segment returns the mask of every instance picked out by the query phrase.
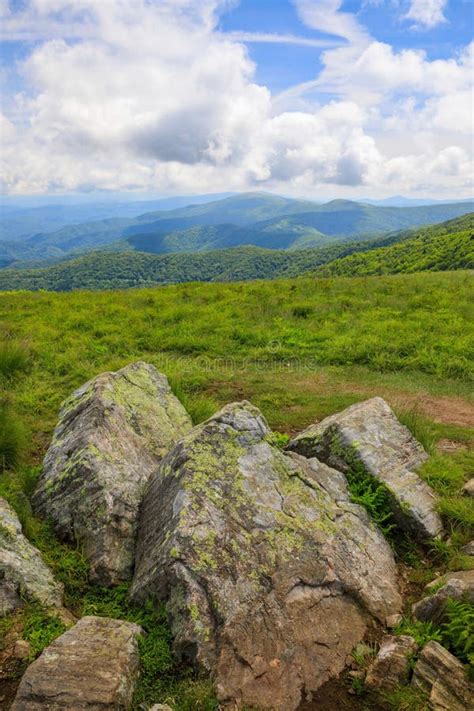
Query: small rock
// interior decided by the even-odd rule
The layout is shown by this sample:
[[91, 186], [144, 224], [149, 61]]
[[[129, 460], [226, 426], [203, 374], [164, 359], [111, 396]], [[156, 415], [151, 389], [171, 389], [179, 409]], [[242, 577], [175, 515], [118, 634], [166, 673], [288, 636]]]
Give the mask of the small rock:
[[149, 364], [138, 361], [116, 372], [103, 373], [77, 390], [63, 403], [52, 443], [45, 457], [43, 470], [33, 501], [36, 512], [41, 516], [51, 520], [59, 537], [72, 541], [80, 541], [91, 567], [90, 579], [101, 585], [114, 585], [131, 578], [133, 563], [138, 511], [142, 496], [150, 477], [155, 473], [162, 458], [178, 439], [193, 427], [191, 419], [180, 402], [172, 393], [166, 377]]
[[398, 613], [397, 613], [387, 616], [387, 617], [385, 621], [386, 626], [388, 629], [392, 629], [396, 627], [401, 621], [402, 619], [402, 615]]
[[150, 707], [149, 711], [173, 711], [173, 709], [167, 704], [156, 704], [151, 707]]
[[15, 642], [13, 653], [14, 657], [20, 660], [29, 658], [31, 651], [31, 647], [28, 641], [20, 639]]
[[412, 637], [405, 635], [395, 636], [387, 635], [382, 640], [378, 654], [368, 670], [365, 682], [366, 687], [385, 692], [393, 691], [398, 686], [408, 683], [410, 666], [409, 668], [410, 657], [417, 651], [418, 647], [416, 642]]
[[415, 472], [428, 457], [422, 446], [398, 420], [388, 404], [381, 398], [377, 397], [354, 405], [345, 410], [309, 427], [289, 442], [288, 449], [307, 457], [316, 457], [330, 466], [343, 472], [347, 471], [356, 463], [363, 466], [366, 472], [380, 482], [390, 491], [393, 515], [398, 525], [410, 534], [422, 539], [435, 538], [443, 532], [442, 520], [436, 510], [437, 501], [434, 492]]
[[119, 620], [97, 617], [84, 617], [72, 628], [52, 642], [27, 669], [21, 680], [11, 711], [71, 711], [80, 709], [84, 711], [128, 711], [131, 705], [135, 682], [139, 672], [138, 637], [142, 629], [137, 625]]
[[464, 668], [460, 661], [438, 643], [431, 640], [423, 649], [415, 666], [412, 679], [412, 685], [420, 689], [428, 695], [430, 710], [435, 711], [468, 711], [474, 707], [474, 686], [466, 680]]
[[474, 497], [474, 478], [472, 478], [463, 486], [462, 490], [465, 495], [472, 497]]
[[[461, 600], [466, 599], [474, 604], [474, 570], [466, 571], [451, 572], [432, 582], [424, 590], [429, 594], [412, 606], [412, 613], [415, 618], [421, 621], [431, 621], [438, 625], [443, 622], [446, 608], [447, 599]], [[441, 582], [445, 583], [433, 593], [430, 593], [432, 589], [437, 587]]]
[[48, 607], [61, 607], [63, 590], [62, 585], [55, 581], [52, 573], [44, 562], [40, 553], [28, 540], [23, 534], [20, 522], [15, 512], [10, 506], [5, 499], [0, 497], [0, 618], [25, 604], [22, 598], [26, 597]]
[[461, 553], [468, 556], [473, 556], [474, 558], [474, 540], [472, 540], [461, 548]]

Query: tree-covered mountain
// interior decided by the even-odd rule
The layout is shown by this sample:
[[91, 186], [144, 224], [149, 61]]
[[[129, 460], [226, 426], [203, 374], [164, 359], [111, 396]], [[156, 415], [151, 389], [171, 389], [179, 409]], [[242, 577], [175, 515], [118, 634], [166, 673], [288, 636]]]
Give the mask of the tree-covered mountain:
[[291, 199], [263, 193], [247, 193], [205, 203], [175, 209], [149, 212], [134, 218], [118, 217], [67, 226], [50, 233], [37, 234], [22, 241], [12, 251], [11, 240], [7, 255], [0, 241], [0, 257], [5, 265], [9, 261], [36, 258], [39, 250], [43, 258], [95, 250], [110, 245], [115, 251], [134, 250], [157, 253], [212, 250], [251, 244], [257, 246], [275, 249], [295, 249], [324, 246], [338, 240], [364, 240], [394, 231], [453, 218], [474, 209], [474, 203], [470, 202], [409, 207], [383, 207], [343, 200], [334, 200], [325, 204]]
[[333, 276], [355, 276], [417, 272], [430, 270], [435, 271], [465, 269], [474, 269], [474, 212], [454, 220], [438, 225], [409, 232], [403, 240], [389, 246], [372, 249], [363, 253], [354, 254], [332, 261], [316, 270], [318, 275]]
[[318, 276], [333, 275], [372, 274], [474, 268], [473, 214], [470, 214], [436, 226], [393, 233], [381, 239], [356, 242], [341, 242], [320, 248], [293, 250], [264, 249], [250, 245], [218, 250], [161, 254], [104, 251], [91, 253], [79, 258], [71, 258], [52, 266], [33, 269], [0, 269], [0, 290], [39, 290], [67, 291], [77, 289], [109, 289], [197, 281], [232, 281], [296, 276], [309, 272]]
[[71, 259], [49, 267], [33, 269], [0, 269], [0, 290], [35, 290], [68, 291], [76, 289], [108, 289], [198, 281], [230, 281], [258, 279], [269, 279], [285, 276], [297, 276], [339, 256], [350, 253], [357, 245], [335, 245], [327, 248], [295, 251], [281, 250], [269, 250], [250, 246], [195, 253], [177, 253], [158, 255], [135, 252], [127, 253], [95, 252], [76, 259]]

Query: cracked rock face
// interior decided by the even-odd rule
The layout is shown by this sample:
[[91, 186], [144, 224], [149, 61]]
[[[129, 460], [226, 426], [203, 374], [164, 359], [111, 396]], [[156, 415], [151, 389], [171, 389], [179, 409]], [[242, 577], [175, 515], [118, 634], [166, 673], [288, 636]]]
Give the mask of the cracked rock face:
[[102, 585], [112, 585], [131, 578], [132, 571], [138, 509], [145, 486], [164, 455], [192, 426], [189, 415], [171, 391], [166, 377], [149, 364], [137, 362], [118, 371], [101, 374], [77, 390], [63, 403], [52, 443], [45, 457], [43, 471], [33, 501], [36, 513], [52, 521], [58, 535], [67, 540], [81, 542], [91, 567], [91, 579]]
[[437, 642], [431, 640], [423, 649], [415, 666], [412, 681], [412, 685], [424, 691], [429, 698], [429, 708], [433, 711], [468, 711], [474, 707], [474, 685], [467, 680], [461, 662]]
[[4, 499], [0, 497], [0, 618], [24, 604], [23, 599], [25, 597], [38, 602], [48, 607], [55, 607], [60, 608], [62, 604], [62, 586], [54, 580], [52, 573], [43, 560], [40, 553], [26, 538], [23, 534], [21, 525], [15, 512]]
[[344, 476], [315, 460], [284, 453], [272, 445], [268, 426], [259, 411], [248, 402], [231, 404], [181, 439], [162, 462], [145, 495], [141, 510], [135, 574], [131, 590], [132, 599], [140, 604], [151, 598], [168, 601], [176, 650], [214, 674], [218, 696], [225, 707], [253, 706], [276, 711], [295, 710], [305, 693], [310, 693], [344, 668], [346, 657], [362, 637], [371, 618], [382, 620], [400, 610], [401, 602], [396, 583], [396, 569], [391, 549], [360, 507], [349, 502]]
[[139, 626], [126, 621], [97, 617], [84, 617], [72, 628], [52, 642], [28, 668], [23, 676], [11, 711], [80, 711], [127, 711], [131, 706], [135, 682], [139, 672], [139, 659], [137, 639], [142, 630]]
[[443, 530], [441, 519], [436, 510], [436, 498], [433, 491], [415, 472], [428, 457], [422, 446], [398, 420], [389, 406], [382, 398], [376, 397], [364, 402], [356, 404], [343, 411], [307, 428], [289, 443], [288, 449], [308, 457], [315, 457], [342, 471], [347, 471], [355, 466], [362, 466], [365, 471], [383, 484], [391, 495], [393, 514], [400, 528], [421, 539], [429, 539], [439, 536]]

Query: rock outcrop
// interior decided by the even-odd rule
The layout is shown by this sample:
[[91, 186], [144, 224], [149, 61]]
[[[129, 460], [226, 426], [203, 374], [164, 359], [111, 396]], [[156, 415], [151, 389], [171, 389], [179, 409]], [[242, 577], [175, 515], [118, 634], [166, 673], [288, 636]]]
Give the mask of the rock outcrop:
[[398, 525], [409, 533], [423, 539], [434, 538], [442, 533], [442, 522], [436, 511], [436, 499], [432, 489], [414, 472], [428, 457], [421, 444], [416, 441], [407, 428], [400, 423], [389, 406], [382, 398], [377, 397], [349, 407], [345, 410], [309, 427], [290, 441], [288, 449], [308, 457], [316, 457], [330, 466], [344, 472], [359, 467], [385, 486], [390, 495], [394, 517]]
[[295, 710], [305, 692], [310, 693], [344, 668], [347, 655], [363, 636], [369, 622], [399, 612], [401, 603], [396, 581], [396, 568], [390, 547], [362, 508], [350, 502], [344, 476], [316, 460], [284, 453], [272, 445], [269, 428], [259, 411], [248, 402], [231, 404], [183, 437], [163, 460], [144, 497], [141, 509], [135, 574], [131, 590], [132, 600], [142, 604], [148, 599], [167, 600], [177, 651], [213, 673], [219, 698], [224, 706], [247, 705], [278, 711]]
[[[468, 570], [466, 571], [450, 572], [434, 581], [427, 586], [425, 590], [427, 595], [412, 606], [412, 613], [414, 617], [421, 621], [431, 621], [437, 625], [441, 624], [444, 620], [446, 608], [446, 604], [449, 599], [456, 600], [466, 600], [474, 605], [474, 570]], [[431, 592], [432, 588], [436, 591]]]
[[416, 652], [418, 648], [416, 641], [411, 637], [406, 635], [395, 636], [387, 635], [382, 640], [378, 654], [368, 670], [365, 681], [365, 686], [378, 691], [386, 693], [392, 691], [399, 685], [407, 684], [409, 680], [410, 668], [410, 660]]
[[54, 580], [52, 573], [43, 560], [41, 554], [26, 538], [23, 534], [21, 525], [15, 512], [4, 499], [0, 497], [0, 617], [23, 605], [24, 598], [28, 598], [48, 607], [55, 607], [60, 608], [62, 604], [62, 586]]
[[431, 640], [423, 649], [415, 666], [412, 679], [412, 685], [424, 691], [429, 696], [429, 706], [432, 711], [468, 711], [474, 707], [474, 687], [465, 677], [463, 665], [454, 656], [438, 643]]
[[141, 631], [140, 627], [131, 623], [113, 619], [94, 617], [84, 617], [72, 628], [55, 640], [26, 671], [20, 683], [11, 711], [108, 711], [125, 711], [130, 709], [135, 684], [139, 671], [139, 660], [137, 639]]
[[64, 539], [81, 542], [91, 567], [91, 579], [102, 585], [111, 585], [130, 578], [132, 570], [138, 510], [144, 490], [151, 475], [155, 472], [162, 457], [192, 425], [189, 415], [171, 391], [167, 379], [149, 364], [137, 362], [115, 372], [101, 374], [80, 388], [63, 404], [53, 440], [44, 460], [44, 467], [34, 499], [35, 512], [52, 521], [57, 534]]

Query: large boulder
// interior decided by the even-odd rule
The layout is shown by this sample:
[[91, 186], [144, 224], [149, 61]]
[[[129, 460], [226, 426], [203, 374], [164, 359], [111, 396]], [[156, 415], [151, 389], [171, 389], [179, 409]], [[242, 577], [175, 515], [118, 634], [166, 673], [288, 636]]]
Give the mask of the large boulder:
[[441, 518], [436, 511], [436, 498], [432, 489], [414, 472], [428, 457], [422, 446], [398, 420], [388, 404], [381, 398], [375, 397], [362, 403], [358, 403], [309, 427], [289, 442], [288, 449], [308, 457], [315, 457], [335, 468], [345, 472], [360, 469], [384, 485], [390, 495], [394, 517], [400, 527], [410, 533], [423, 539], [438, 537], [443, 531]]
[[426, 693], [429, 698], [429, 708], [433, 711], [470, 711], [474, 706], [474, 687], [466, 678], [463, 666], [454, 656], [438, 643], [431, 640], [423, 649], [415, 666], [412, 679], [412, 685]]
[[39, 658], [28, 667], [20, 683], [11, 711], [127, 711], [131, 706], [135, 683], [139, 672], [138, 638], [142, 628], [129, 622], [99, 617], [84, 617], [75, 626], [59, 637], [43, 651]]
[[412, 613], [414, 617], [421, 621], [430, 621], [439, 625], [444, 621], [445, 617], [447, 600], [464, 600], [474, 604], [474, 570], [450, 572], [430, 583], [425, 589], [427, 595], [412, 606]]
[[21, 525], [15, 512], [4, 499], [0, 497], [0, 617], [5, 615], [22, 606], [24, 598], [28, 598], [45, 606], [60, 608], [62, 604], [62, 586], [55, 581], [52, 573], [43, 560], [41, 554], [27, 539], [23, 534]]
[[146, 485], [164, 455], [182, 435], [193, 427], [189, 415], [171, 391], [166, 377], [149, 364], [137, 362], [115, 372], [103, 373], [80, 388], [63, 404], [52, 443], [45, 457], [43, 470], [33, 502], [38, 514], [52, 521], [57, 534], [64, 539], [81, 542], [91, 567], [91, 579], [102, 585], [111, 585], [130, 578], [132, 572], [138, 508]]
[[371, 524], [364, 510], [350, 502], [344, 477], [318, 461], [284, 453], [271, 444], [271, 434], [261, 413], [248, 402], [231, 404], [181, 439], [162, 463], [142, 502], [135, 574], [131, 590], [132, 600], [143, 604], [147, 599], [168, 600], [176, 651], [214, 674], [217, 693], [224, 707], [246, 705], [277, 711], [295, 710], [305, 692], [309, 694], [344, 668], [346, 658], [374, 618], [382, 621], [401, 606], [392, 551], [380, 533]]

